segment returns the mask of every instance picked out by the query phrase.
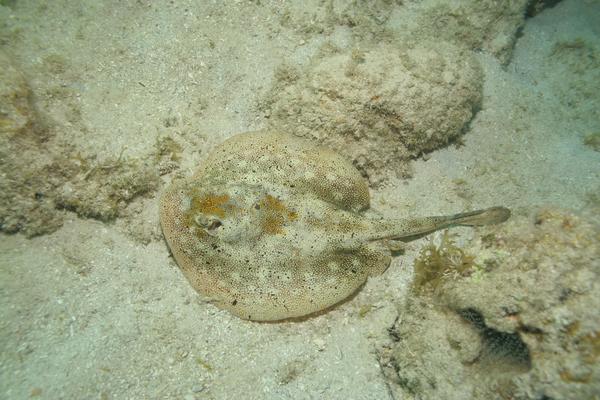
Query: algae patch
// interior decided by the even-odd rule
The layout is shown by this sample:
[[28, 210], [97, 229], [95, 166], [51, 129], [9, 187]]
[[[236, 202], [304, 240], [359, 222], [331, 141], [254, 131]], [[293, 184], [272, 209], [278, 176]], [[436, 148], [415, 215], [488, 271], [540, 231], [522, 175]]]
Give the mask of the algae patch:
[[[2, 106], [0, 113], [0, 167], [3, 172], [0, 176], [0, 231], [11, 233], [21, 232], [28, 236], [40, 235], [52, 232], [61, 226], [64, 218], [64, 210], [74, 211], [80, 216], [109, 221], [119, 216], [133, 199], [158, 189], [160, 170], [171, 170], [177, 167], [180, 146], [172, 139], [166, 138], [159, 140], [155, 152], [140, 158], [126, 158], [122, 154], [114, 159], [98, 160], [94, 157], [83, 154], [66, 138], [61, 136], [63, 127], [44, 114], [25, 77], [8, 55], [0, 52], [0, 99]], [[54, 65], [50, 72], [60, 73], [65, 62], [59, 57], [48, 57], [44, 62]], [[79, 108], [73, 108], [73, 116], [80, 112]]]
[[475, 257], [456, 245], [454, 239], [454, 235], [445, 230], [441, 236], [439, 244], [436, 244], [432, 238], [429, 243], [420, 252], [414, 263], [414, 279], [412, 284], [413, 290], [417, 292], [430, 291], [435, 292], [444, 281], [453, 277], [468, 275], [481, 268], [474, 263]]
[[150, 164], [139, 159], [125, 160], [120, 157], [116, 159], [98, 163], [79, 173], [73, 178], [63, 185], [57, 197], [57, 206], [75, 212], [81, 216], [95, 218], [105, 222], [116, 218], [124, 207], [134, 198], [154, 190], [158, 187], [159, 179], [157, 170]]
[[596, 132], [594, 132], [589, 134], [584, 137], [583, 142], [584, 145], [592, 149], [597, 152], [600, 152], [600, 131]]

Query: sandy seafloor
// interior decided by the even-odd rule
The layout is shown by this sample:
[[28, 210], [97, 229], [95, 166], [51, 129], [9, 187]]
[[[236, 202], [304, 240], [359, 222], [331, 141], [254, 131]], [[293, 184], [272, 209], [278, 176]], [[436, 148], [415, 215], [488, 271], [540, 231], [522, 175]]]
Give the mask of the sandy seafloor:
[[[159, 231], [157, 192], [132, 202], [128, 218], [106, 223], [69, 213], [58, 231], [29, 239], [20, 234], [0, 236], [0, 398], [5, 399], [387, 399], [394, 398], [377, 359], [378, 348], [388, 340], [388, 329], [395, 321], [412, 275], [412, 261], [425, 241], [414, 241], [383, 275], [371, 279], [354, 298], [325, 314], [304, 321], [265, 324], [243, 321], [201, 300], [177, 268]], [[125, 150], [127, 157], [141, 157], [152, 149], [156, 136], [172, 133], [183, 139], [181, 174], [188, 175], [211, 147], [236, 133], [264, 127], [264, 116], [257, 113], [255, 104], [268, 88], [276, 66], [284, 60], [303, 64], [327, 38], [327, 32], [313, 34], [307, 39], [288, 25], [278, 23], [281, 16], [274, 13], [280, 2], [160, 2], [54, 2], [16, 1], [2, 7], [3, 29], [14, 34], [2, 43], [14, 57], [34, 93], [44, 98], [43, 107], [82, 152], [106, 158]], [[585, 136], [600, 129], [598, 96], [583, 101], [572, 88], [600, 86], [598, 81], [580, 81], [594, 74], [572, 74], [569, 69], [548, 63], [546, 55], [556, 41], [581, 38], [597, 44], [600, 37], [600, 2], [565, 0], [526, 21], [507, 66], [483, 51], [477, 55], [485, 74], [483, 105], [463, 137], [464, 145], [444, 148], [414, 162], [412, 179], [396, 179], [372, 192], [372, 204], [386, 215], [402, 216], [450, 213], [475, 207], [506, 205], [517, 215], [526, 215], [534, 207], [549, 205], [575, 210], [583, 209], [600, 189], [600, 154], [584, 144]], [[67, 99], [80, 115], [73, 123], [64, 97], [43, 95], [54, 87], [67, 87], [75, 94]], [[52, 55], [59, 60], [59, 71], [49, 71], [43, 60]], [[467, 240], [472, 231], [457, 228], [461, 240]], [[136, 220], [141, 227], [132, 235], [129, 225]], [[165, 175], [161, 188], [171, 179]]]

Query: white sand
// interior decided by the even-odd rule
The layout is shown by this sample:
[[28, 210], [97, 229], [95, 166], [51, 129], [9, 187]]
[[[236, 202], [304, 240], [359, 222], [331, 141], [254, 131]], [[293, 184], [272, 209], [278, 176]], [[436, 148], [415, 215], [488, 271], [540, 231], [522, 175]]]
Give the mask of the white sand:
[[[424, 241], [414, 242], [406, 255], [396, 258], [385, 275], [370, 280], [352, 300], [321, 316], [297, 323], [263, 324], [243, 321], [200, 300], [180, 273], [158, 232], [157, 197], [131, 205], [151, 241], [146, 246], [130, 236], [123, 220], [109, 225], [72, 216], [57, 233], [33, 239], [3, 235], [0, 240], [0, 398], [89, 399], [231, 399], [288, 398], [292, 399], [391, 399], [375, 353], [387, 340], [387, 329], [399, 316], [396, 309], [407, 293], [413, 258]], [[253, 106], [268, 87], [274, 68], [285, 59], [304, 63], [325, 38], [316, 36], [306, 44], [300, 34], [276, 22], [277, 1], [261, 7], [252, 2], [209, 2], [201, 8], [179, 3], [158, 6], [153, 2], [52, 2], [40, 7], [35, 1], [18, 1], [15, 9], [2, 12], [3, 31], [14, 33], [8, 44], [48, 114], [65, 127], [64, 134], [87, 154], [96, 154], [101, 159], [125, 150], [131, 158], [149, 153], [157, 135], [172, 135], [185, 145], [181, 172], [186, 175], [212, 146], [236, 132], [260, 128], [264, 122]], [[413, 180], [393, 182], [373, 195], [373, 206], [390, 216], [439, 214], [492, 205], [507, 205], [517, 213], [529, 213], [534, 206], [549, 204], [576, 209], [585, 206], [589, 194], [600, 191], [600, 154], [583, 145], [583, 136], [599, 129], [599, 95], [582, 101], [581, 91], [600, 82], [597, 71], [578, 74], [547, 61], [556, 40], [585, 39], [598, 44], [599, 2], [566, 0], [528, 22], [517, 45], [512, 63], [504, 70], [490, 55], [480, 55], [486, 74], [484, 103], [459, 149], [453, 147], [433, 153], [427, 161], [417, 161]], [[58, 55], [63, 72], [48, 72], [48, 57]], [[49, 94], [59, 87], [68, 93], [59, 100]], [[469, 235], [467, 228], [458, 230], [464, 237]]]

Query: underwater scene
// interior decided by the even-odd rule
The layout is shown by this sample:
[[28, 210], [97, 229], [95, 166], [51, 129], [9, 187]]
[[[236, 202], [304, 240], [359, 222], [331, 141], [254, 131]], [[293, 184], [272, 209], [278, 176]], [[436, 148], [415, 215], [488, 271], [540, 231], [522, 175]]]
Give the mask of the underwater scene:
[[201, 0], [71, 1], [0, 0], [0, 399], [180, 399], [533, 400], [600, 399], [600, 0]]

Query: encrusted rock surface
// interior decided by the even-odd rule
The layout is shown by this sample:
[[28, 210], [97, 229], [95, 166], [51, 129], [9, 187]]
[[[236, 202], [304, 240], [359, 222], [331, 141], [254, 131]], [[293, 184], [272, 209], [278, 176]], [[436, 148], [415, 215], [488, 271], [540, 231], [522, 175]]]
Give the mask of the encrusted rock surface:
[[506, 224], [486, 229], [473, 242], [462, 249], [461, 259], [450, 260], [454, 264], [467, 263], [461, 274], [450, 268], [444, 269], [442, 281], [401, 307], [401, 317], [391, 330], [394, 341], [382, 354], [388, 375], [395, 384], [394, 389], [405, 395], [417, 395], [423, 399], [445, 398], [502, 399], [559, 399], [566, 398], [593, 399], [600, 391], [600, 318], [597, 311], [600, 307], [600, 222], [597, 216], [553, 209], [542, 209], [532, 217], [518, 217]]
[[284, 66], [278, 71], [276, 84], [266, 101], [270, 124], [282, 130], [301, 136], [311, 138], [341, 153], [354, 163], [373, 185], [379, 183], [390, 173], [402, 176], [409, 174], [408, 161], [424, 153], [446, 145], [459, 136], [480, 104], [483, 77], [479, 64], [470, 52], [448, 43], [423, 42], [417, 45], [403, 47], [384, 43], [365, 51], [359, 49], [347, 50], [329, 48], [303, 71]]

